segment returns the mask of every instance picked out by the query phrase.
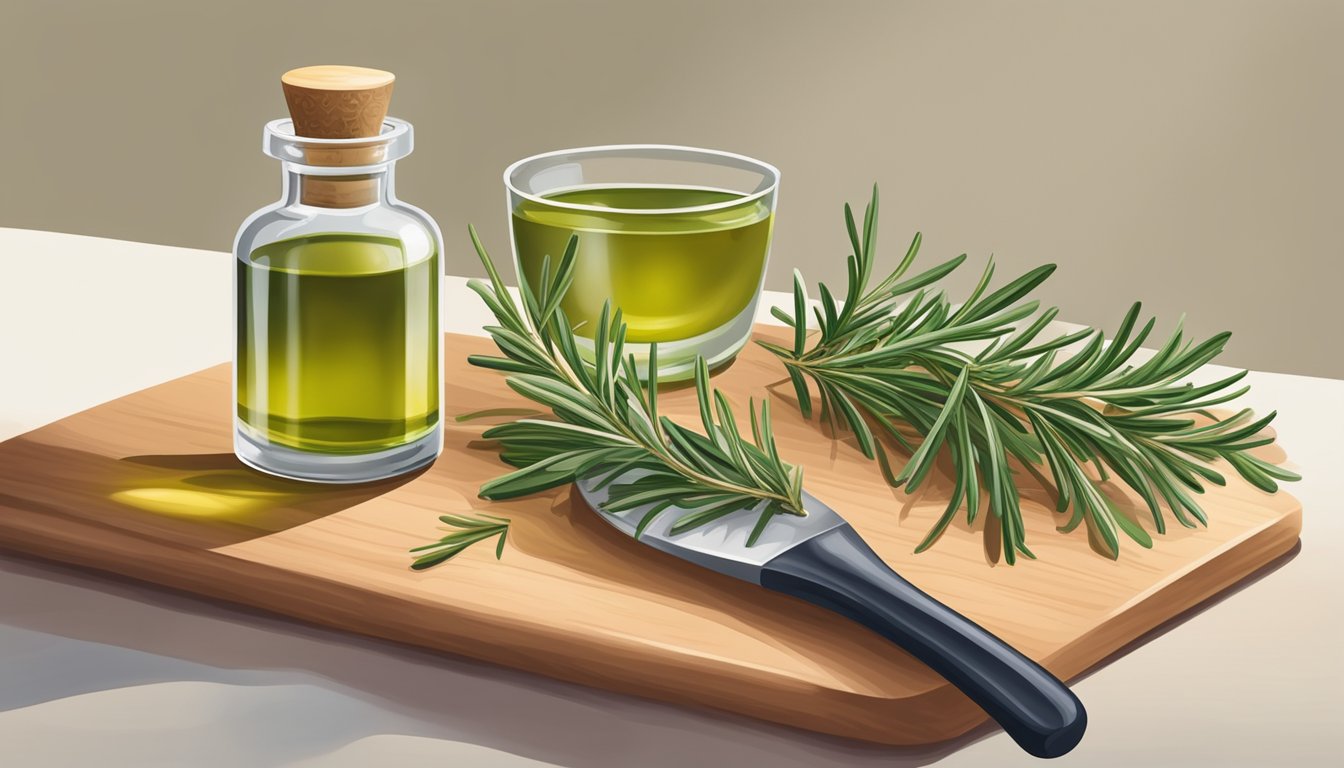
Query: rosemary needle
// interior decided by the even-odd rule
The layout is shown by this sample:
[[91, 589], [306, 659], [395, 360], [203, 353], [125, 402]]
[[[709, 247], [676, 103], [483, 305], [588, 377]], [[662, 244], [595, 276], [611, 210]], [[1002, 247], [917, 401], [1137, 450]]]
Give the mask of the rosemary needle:
[[447, 561], [474, 544], [498, 536], [495, 554], [499, 560], [502, 556], [510, 523], [508, 519], [486, 514], [475, 517], [448, 514], [439, 517], [440, 521], [456, 529], [436, 542], [411, 549], [410, 553], [417, 555], [411, 566], [414, 570], [423, 570]]

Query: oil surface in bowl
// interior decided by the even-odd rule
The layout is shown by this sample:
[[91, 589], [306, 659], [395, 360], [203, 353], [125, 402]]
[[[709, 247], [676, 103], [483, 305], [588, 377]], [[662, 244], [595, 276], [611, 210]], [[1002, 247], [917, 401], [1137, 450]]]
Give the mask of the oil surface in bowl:
[[438, 279], [437, 254], [432, 248], [409, 254], [402, 242], [394, 238], [351, 234], [324, 234], [272, 242], [254, 250], [246, 261], [238, 261], [238, 301], [237, 410], [240, 421], [258, 437], [293, 449], [333, 453], [360, 453], [403, 445], [424, 436], [438, 423], [438, 297], [430, 282]]
[[[544, 198], [553, 203], [588, 206], [580, 210], [524, 199], [513, 210], [514, 243], [523, 274], [534, 289], [540, 285], [543, 260], [549, 253], [554, 270], [572, 233], [579, 236], [574, 283], [561, 305], [579, 336], [592, 337], [605, 300], [621, 310], [628, 327], [627, 341], [639, 343], [674, 341], [713, 331], [731, 321], [751, 303], [760, 285], [773, 222], [772, 213], [764, 200], [745, 200], [741, 194], [718, 189], [674, 186], [597, 186], [555, 191]], [[714, 205], [709, 211], [693, 208]]]

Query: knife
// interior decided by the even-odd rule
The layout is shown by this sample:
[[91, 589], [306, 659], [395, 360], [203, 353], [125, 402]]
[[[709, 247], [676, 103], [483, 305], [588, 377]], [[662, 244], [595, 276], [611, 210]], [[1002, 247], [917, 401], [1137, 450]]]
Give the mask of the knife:
[[[1059, 679], [983, 628], [913, 586], [885, 564], [840, 515], [804, 491], [805, 516], [779, 515], [772, 519], [753, 546], [746, 543], [757, 516], [742, 512], [673, 536], [669, 531], [679, 516], [676, 507], [669, 508], [642, 531], [637, 540], [682, 559], [831, 610], [894, 642], [952, 683], [994, 719], [1027, 752], [1046, 759], [1066, 754], [1082, 739], [1087, 717], [1081, 702]], [[576, 481], [581, 497], [612, 525], [631, 537], [651, 505], [613, 513], [603, 512], [610, 486], [601, 487], [594, 476]], [[621, 482], [638, 477], [632, 470]]]

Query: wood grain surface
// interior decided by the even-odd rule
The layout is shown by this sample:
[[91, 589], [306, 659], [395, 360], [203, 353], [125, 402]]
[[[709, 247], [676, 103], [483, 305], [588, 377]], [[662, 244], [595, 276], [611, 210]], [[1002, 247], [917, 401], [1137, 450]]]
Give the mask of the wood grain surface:
[[[495, 373], [466, 366], [464, 355], [492, 349], [487, 339], [450, 335], [446, 339], [446, 446], [435, 466], [413, 476], [358, 486], [318, 486], [272, 478], [243, 468], [231, 454], [229, 366], [218, 366], [100, 406], [0, 444], [0, 546], [284, 614], [301, 620], [435, 649], [630, 694], [735, 712], [817, 731], [891, 744], [924, 744], [959, 736], [987, 718], [983, 712], [935, 674], [883, 639], [814, 606], [697, 568], [634, 542], [611, 528], [566, 490], [496, 504], [475, 497], [480, 483], [506, 470], [480, 435], [488, 422], [457, 422], [453, 416], [483, 409], [526, 406]], [[754, 345], [714, 379], [742, 414], [747, 397], [771, 393], [781, 453], [805, 467], [807, 488], [851, 521], [881, 556], [911, 582], [971, 618], [1064, 678], [1075, 677], [1146, 632], [1230, 586], [1293, 548], [1300, 530], [1300, 504], [1288, 494], [1266, 495], [1231, 477], [1226, 488], [1211, 487], [1203, 500], [1211, 525], [1195, 531], [1172, 524], [1149, 551], [1129, 543], [1116, 563], [1092, 551], [1083, 528], [1059, 535], [1047, 492], [1022, 482], [1029, 545], [1040, 559], [1006, 567], [985, 550], [982, 533], [957, 521], [932, 550], [916, 556], [912, 550], [941, 511], [951, 483], [944, 473], [931, 478], [913, 498], [892, 490], [850, 442], [833, 440], [797, 414], [783, 370]], [[442, 536], [437, 514], [476, 510], [509, 517], [514, 523], [501, 561], [483, 544], [435, 570], [412, 572], [407, 550]], [[682, 387], [662, 394], [660, 408], [675, 419], [694, 419], [694, 392]], [[1151, 522], [1132, 496], [1109, 484], [1105, 489], [1151, 531]], [[780, 329], [759, 328], [757, 334], [777, 338]]]

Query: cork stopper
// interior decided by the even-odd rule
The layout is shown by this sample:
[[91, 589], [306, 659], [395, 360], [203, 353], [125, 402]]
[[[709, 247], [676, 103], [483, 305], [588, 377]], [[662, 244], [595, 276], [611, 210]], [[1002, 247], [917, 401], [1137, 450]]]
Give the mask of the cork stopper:
[[375, 137], [379, 135], [391, 98], [395, 77], [391, 72], [352, 66], [325, 65], [299, 68], [285, 73], [281, 81], [296, 135], [309, 138], [340, 139]]

